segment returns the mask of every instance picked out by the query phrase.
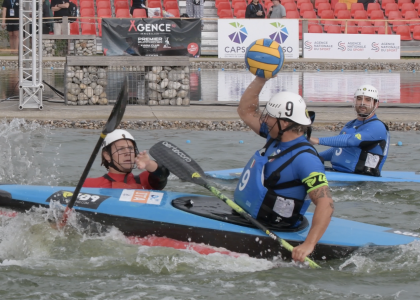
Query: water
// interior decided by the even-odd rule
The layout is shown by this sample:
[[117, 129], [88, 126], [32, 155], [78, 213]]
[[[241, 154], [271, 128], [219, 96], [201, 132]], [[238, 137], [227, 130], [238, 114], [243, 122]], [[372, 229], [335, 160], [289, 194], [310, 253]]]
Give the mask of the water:
[[[95, 233], [87, 233], [76, 223], [63, 231], [52, 230], [45, 218], [52, 212], [45, 209], [36, 209], [27, 213], [20, 213], [13, 217], [0, 215], [0, 299], [231, 299], [418, 299], [418, 280], [420, 276], [420, 243], [380, 250], [363, 249], [344, 259], [319, 263], [324, 267], [319, 270], [311, 270], [304, 266], [278, 260], [272, 261], [241, 256], [237, 258], [221, 254], [201, 255], [190, 251], [132, 245], [116, 228], [107, 228]], [[50, 130], [34, 125], [21, 126], [20, 120], [14, 120], [10, 126], [0, 120], [0, 182], [34, 184], [75, 185], [92, 151], [100, 132], [85, 130]], [[419, 209], [420, 203], [419, 185], [411, 183], [385, 184], [364, 183], [332, 188], [336, 208], [334, 216], [420, 233]], [[147, 149], [160, 140], [169, 140], [191, 155], [206, 170], [241, 167], [258, 147], [263, 146], [263, 140], [251, 132], [208, 132], [179, 130], [133, 131], [140, 149]], [[391, 144], [402, 141], [404, 146], [391, 146], [389, 158], [384, 167], [388, 170], [419, 171], [420, 134], [415, 132], [391, 132]], [[204, 189], [171, 177], [167, 190], [210, 194]], [[229, 196], [233, 195], [236, 182], [218, 180], [216, 184]], [[89, 176], [100, 176], [106, 172], [97, 159]], [[313, 136], [327, 136], [335, 133], [316, 131]]]
[[[357, 87], [363, 84], [371, 84], [379, 89], [381, 102], [392, 103], [420, 103], [420, 74], [411, 72], [345, 71], [329, 71], [315, 72], [311, 71], [299, 72], [291, 72], [281, 71], [276, 78], [271, 80], [267, 83], [260, 96], [260, 101], [267, 101], [275, 93], [285, 90], [301, 94], [307, 102], [353, 102], [353, 94]], [[190, 99], [196, 101], [217, 101], [222, 103], [226, 101], [238, 101], [248, 85], [253, 79], [254, 75], [245, 70], [192, 70], [190, 76]], [[129, 90], [130, 96], [142, 98], [144, 93], [139, 89], [137, 83], [142, 83], [143, 78], [140, 73], [120, 72], [113, 72], [108, 77], [108, 84], [106, 90], [110, 100], [115, 100], [122, 83], [122, 79], [129, 74]], [[0, 100], [9, 97], [18, 95], [18, 70], [0, 70]], [[45, 81], [59, 90], [64, 91], [64, 70], [43, 70]], [[55, 96], [53, 91], [46, 85], [44, 95], [44, 101]]]

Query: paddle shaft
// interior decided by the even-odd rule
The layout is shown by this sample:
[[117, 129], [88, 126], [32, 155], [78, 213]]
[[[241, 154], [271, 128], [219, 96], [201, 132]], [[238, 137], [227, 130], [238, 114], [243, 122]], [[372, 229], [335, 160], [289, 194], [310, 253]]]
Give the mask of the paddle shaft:
[[[233, 209], [240, 215], [250, 222], [255, 226], [263, 231], [274, 240], [279, 242], [284, 248], [291, 252], [295, 248], [286, 241], [270, 231], [270, 230], [256, 220], [245, 211], [238, 205], [233, 201], [227, 197], [216, 188], [212, 186], [207, 183], [206, 182], [203, 186], [215, 195]], [[320, 268], [320, 266], [306, 256], [305, 261], [308, 262], [311, 268]]]

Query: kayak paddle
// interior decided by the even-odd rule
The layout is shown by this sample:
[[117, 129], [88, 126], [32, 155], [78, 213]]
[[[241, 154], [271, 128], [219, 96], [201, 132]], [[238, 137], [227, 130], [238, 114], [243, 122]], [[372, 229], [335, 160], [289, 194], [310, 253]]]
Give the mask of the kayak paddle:
[[[250, 222], [280, 244], [289, 251], [292, 252], [294, 247], [266, 228], [266, 227], [256, 220], [233, 201], [223, 194], [216, 188], [210, 185], [204, 178], [204, 172], [198, 164], [187, 154], [176, 146], [169, 142], [165, 141], [156, 143], [148, 152], [160, 163], [165, 166], [168, 170], [181, 179], [204, 187], [214, 194], [216, 196], [223, 201], [240, 215]], [[305, 259], [311, 268], [319, 268], [321, 267], [307, 257]]]
[[97, 143], [85, 168], [76, 187], [71, 199], [67, 205], [65, 210], [61, 221], [59, 225], [60, 228], [64, 227], [70, 214], [71, 210], [75, 203], [86, 178], [93, 164], [104, 140], [107, 135], [108, 134], [115, 130], [120, 123], [123, 117], [127, 103], [128, 96], [127, 91], [127, 79], [125, 79], [122, 87], [119, 93], [118, 98], [112, 110], [107, 122], [104, 127]]

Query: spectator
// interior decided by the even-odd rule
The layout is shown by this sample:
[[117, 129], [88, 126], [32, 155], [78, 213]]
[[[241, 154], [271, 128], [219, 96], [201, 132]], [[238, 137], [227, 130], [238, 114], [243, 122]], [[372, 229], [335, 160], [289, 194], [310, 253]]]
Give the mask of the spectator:
[[252, 0], [252, 2], [248, 5], [246, 9], [245, 18], [265, 18], [265, 14], [263, 8], [263, 6], [257, 1], [259, 0]]
[[[69, 9], [68, 11], [69, 5], [69, 0], [51, 0], [51, 9], [54, 13], [54, 18], [69, 16]], [[61, 35], [61, 34], [65, 35], [69, 35], [70, 33], [70, 26], [67, 26], [67, 31], [69, 32], [63, 32], [62, 19], [55, 19], [54, 22], [54, 35]]]
[[284, 6], [280, 4], [280, 1], [278, 0], [271, 0], [273, 4], [273, 5], [270, 9], [268, 15], [269, 18], [285, 18], [286, 16], [286, 11]]
[[377, 1], [375, 0], [358, 0], [357, 3], [363, 3], [364, 7], [364, 11], [365, 9], [367, 12], [368, 4], [370, 3], [374, 3]]
[[[19, 0], [4, 0], [2, 7], [3, 7], [2, 14], [2, 28], [7, 30], [9, 35], [10, 47], [13, 52], [18, 50], [19, 40]], [[18, 18], [11, 20], [9, 18]]]
[[133, 0], [132, 3], [132, 5], [130, 9], [130, 15], [133, 15], [134, 10], [137, 9], [144, 9], [146, 14], [146, 16], [148, 16], [148, 12], [147, 9], [148, 5], [148, 1], [146, 0]]
[[[42, 33], [44, 34], [48, 34], [53, 31], [52, 28], [51, 19], [43, 19], [43, 24], [42, 29], [43, 29]], [[51, 17], [50, 10], [50, 5], [48, 1], [49, 0], [43, 0], [43, 18], [49, 18]]]

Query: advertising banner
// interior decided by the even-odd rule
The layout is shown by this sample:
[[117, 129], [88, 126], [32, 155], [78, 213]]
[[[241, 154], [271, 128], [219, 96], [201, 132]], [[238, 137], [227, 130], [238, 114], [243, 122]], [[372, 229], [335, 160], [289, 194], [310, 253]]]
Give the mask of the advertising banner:
[[247, 47], [256, 40], [263, 38], [269, 38], [278, 42], [283, 48], [284, 54], [286, 59], [291, 58], [299, 58], [299, 25], [297, 19], [279, 19], [275, 21], [275, 19], [218, 19], [218, 58], [244, 58]]
[[386, 72], [380, 73], [376, 72], [374, 73], [366, 72], [348, 71], [344, 72], [334, 71], [324, 72], [323, 70], [321, 75], [320, 72], [303, 72], [303, 97], [308, 102], [352, 102], [354, 93], [358, 87], [364, 84], [368, 84], [372, 85], [378, 89], [381, 102], [396, 103], [400, 102], [400, 74]]
[[200, 19], [161, 19], [157, 18], [149, 19], [128, 19], [104, 18], [102, 21], [102, 39], [104, 56], [121, 56], [125, 55], [140, 56], [184, 56], [199, 57], [201, 49], [201, 23]]
[[[242, 95], [250, 83], [254, 80], [255, 76], [248, 71], [229, 70], [223, 71], [218, 71], [218, 101], [239, 101]], [[269, 101], [273, 95], [281, 91], [288, 91], [296, 93], [299, 93], [299, 74], [296, 72], [279, 72], [276, 77], [269, 80], [265, 85], [259, 96], [259, 101]]]
[[400, 59], [400, 35], [386, 35], [376, 34], [372, 35], [364, 34], [331, 34], [303, 33], [303, 58], [310, 58], [344, 59]]

